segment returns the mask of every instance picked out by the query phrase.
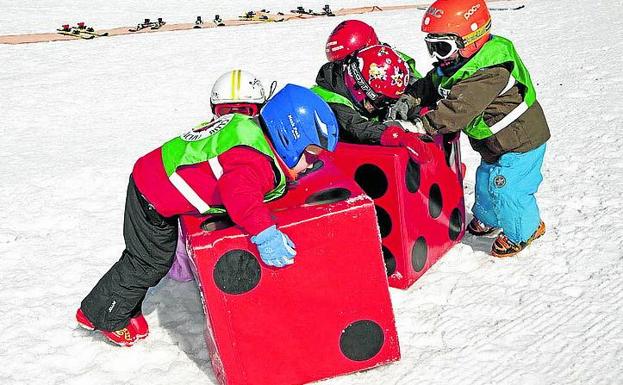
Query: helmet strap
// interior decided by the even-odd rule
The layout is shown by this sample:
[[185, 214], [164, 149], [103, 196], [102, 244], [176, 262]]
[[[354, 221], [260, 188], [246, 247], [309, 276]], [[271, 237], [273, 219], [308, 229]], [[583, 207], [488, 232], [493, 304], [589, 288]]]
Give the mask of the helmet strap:
[[364, 77], [359, 68], [358, 62], [357, 58], [353, 56], [347, 63], [348, 68], [350, 71], [356, 83], [371, 101], [376, 100], [379, 96], [370, 86], [366, 81]]
[[270, 86], [269, 89], [269, 93], [266, 99], [267, 100], [271, 98], [275, 91], [277, 87], [277, 81], [275, 80], [273, 81], [272, 81]]

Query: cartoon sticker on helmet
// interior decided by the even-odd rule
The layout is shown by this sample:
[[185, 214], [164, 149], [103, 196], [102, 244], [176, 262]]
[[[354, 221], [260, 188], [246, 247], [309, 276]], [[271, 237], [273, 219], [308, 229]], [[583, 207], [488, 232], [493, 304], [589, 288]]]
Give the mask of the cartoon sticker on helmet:
[[381, 67], [376, 64], [378, 63], [372, 63], [369, 68], [369, 79], [368, 81], [369, 83], [376, 79], [385, 80], [387, 79], [387, 74], [388, 64], [386, 63]]
[[377, 56], [381, 56], [389, 54], [388, 53], [388, 52], [384, 46], [378, 51]]
[[402, 72], [399, 67], [394, 67], [394, 74], [391, 75], [391, 85], [393, 86], [395, 85], [399, 87], [402, 87], [405, 82], [405, 73]]

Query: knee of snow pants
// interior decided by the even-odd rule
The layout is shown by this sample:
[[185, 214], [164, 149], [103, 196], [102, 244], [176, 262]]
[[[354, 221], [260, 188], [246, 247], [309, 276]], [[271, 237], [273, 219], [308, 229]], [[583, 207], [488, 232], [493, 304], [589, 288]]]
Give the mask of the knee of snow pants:
[[476, 171], [475, 200], [472, 210], [473, 215], [482, 222], [488, 226], [496, 227], [500, 227], [495, 209], [493, 194], [489, 181], [491, 172], [495, 165], [482, 161]]
[[534, 195], [543, 179], [541, 171], [546, 145], [544, 144], [537, 148], [525, 153], [505, 153], [492, 168], [489, 177], [489, 188], [492, 194], [492, 199], [499, 226], [511, 241], [517, 243], [527, 241], [537, 229], [540, 221], [539, 209]]
[[139, 192], [131, 176], [128, 187], [125, 210], [123, 231], [126, 247], [121, 257], [101, 279], [82, 302], [81, 307], [84, 313], [97, 329], [113, 331], [127, 326], [130, 318], [140, 311], [142, 302], [148, 289], [156, 285], [168, 272], [173, 262], [177, 239], [177, 217], [166, 218], [157, 213]]

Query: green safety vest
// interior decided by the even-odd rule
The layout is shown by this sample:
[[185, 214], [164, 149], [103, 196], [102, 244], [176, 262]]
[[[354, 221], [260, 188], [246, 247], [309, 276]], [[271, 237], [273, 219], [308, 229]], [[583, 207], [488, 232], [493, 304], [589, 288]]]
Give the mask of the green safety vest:
[[[317, 95], [327, 103], [332, 103], [345, 105], [357, 111], [358, 110], [349, 99], [339, 94], [329, 90], [319, 85], [316, 85], [311, 88], [311, 91]], [[372, 121], [379, 121], [379, 118], [376, 116], [370, 119], [364, 116], [361, 118]]]
[[222, 176], [223, 170], [218, 160], [218, 156], [236, 146], [248, 146], [270, 157], [275, 165], [274, 169], [279, 171], [277, 186], [263, 197], [265, 202], [279, 198], [285, 193], [286, 181], [285, 175], [278, 165], [277, 159], [262, 130], [249, 116], [238, 114], [228, 114], [210, 122], [203, 122], [189, 131], [165, 143], [162, 147], [162, 159], [165, 171], [171, 182], [182, 195], [202, 214], [213, 214], [224, 213], [225, 209], [221, 207], [210, 207], [184, 180], [176, 171], [179, 167], [196, 164], [207, 161], [217, 179]]
[[337, 93], [336, 93], [318, 85], [314, 85], [311, 89], [312, 93], [313, 92], [325, 101], [325, 102], [345, 105], [353, 109], [356, 109], [352, 102], [346, 97]]
[[433, 73], [432, 79], [441, 97], [447, 97], [453, 85], [471, 76], [479, 70], [484, 68], [502, 65], [511, 66], [511, 75], [507, 85], [498, 95], [504, 94], [514, 86], [516, 82], [521, 85], [520, 92], [523, 88], [523, 102], [497, 123], [490, 127], [485, 122], [482, 114], [474, 118], [464, 129], [465, 133], [472, 138], [480, 140], [492, 136], [508, 126], [523, 114], [536, 101], [536, 93], [527, 69], [519, 57], [512, 43], [507, 39], [494, 35], [472, 58], [451, 77], [439, 76], [437, 72]]

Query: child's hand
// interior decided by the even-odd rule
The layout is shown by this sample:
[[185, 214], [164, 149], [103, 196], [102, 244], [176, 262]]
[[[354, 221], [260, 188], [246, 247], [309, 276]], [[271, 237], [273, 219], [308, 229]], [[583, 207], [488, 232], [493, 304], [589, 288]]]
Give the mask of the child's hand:
[[294, 263], [294, 257], [296, 254], [295, 246], [291, 239], [273, 225], [264, 230], [251, 238], [252, 242], [257, 245], [262, 261], [269, 266], [283, 267]]
[[421, 136], [415, 133], [407, 132], [401, 127], [397, 126], [389, 126], [383, 133], [381, 137], [381, 145], [386, 146], [404, 147], [409, 151], [410, 157], [419, 163], [427, 163], [431, 158], [431, 154], [425, 142], [421, 141]]
[[415, 109], [420, 103], [420, 99], [408, 94], [403, 94], [393, 105], [389, 107], [387, 118], [389, 120], [408, 120], [410, 116]]

